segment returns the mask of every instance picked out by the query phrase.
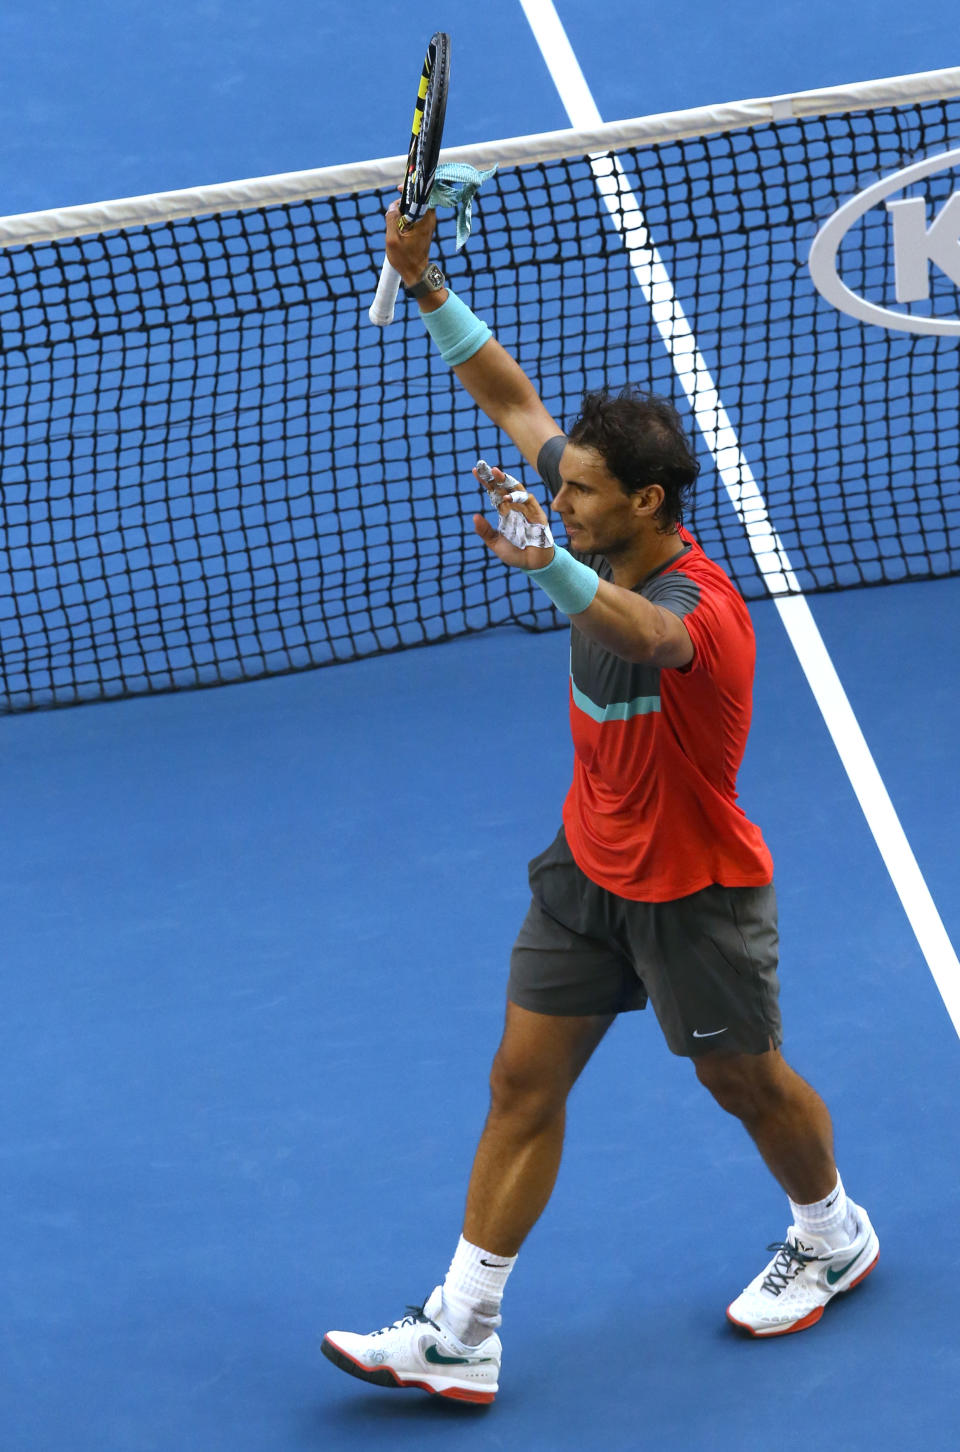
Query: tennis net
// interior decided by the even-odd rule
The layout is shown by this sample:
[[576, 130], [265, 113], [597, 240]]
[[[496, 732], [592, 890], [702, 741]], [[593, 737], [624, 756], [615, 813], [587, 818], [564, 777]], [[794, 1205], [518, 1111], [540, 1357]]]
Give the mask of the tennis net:
[[[479, 453], [516, 472], [518, 464], [431, 350], [413, 306], [383, 332], [365, 318], [382, 260], [382, 224], [404, 158], [0, 220], [0, 712], [234, 681], [358, 658], [511, 623], [534, 631], [559, 623], [548, 602], [518, 573], [505, 571], [474, 538], [470, 518], [479, 497], [469, 471]], [[518, 359], [561, 422], [575, 414], [580, 393], [629, 379], [675, 398], [692, 422], [721, 407], [738, 441], [737, 451], [716, 430], [687, 524], [749, 598], [954, 574], [960, 566], [960, 271], [954, 186], [960, 155], [960, 68], [444, 152], [500, 171], [484, 188], [470, 246], [455, 254], [450, 225], [440, 225], [438, 253], [452, 283]], [[690, 323], [671, 357], [658, 316], [657, 288], [638, 287], [637, 251], [655, 244], [673, 289], [658, 309]], [[807, 260], [814, 237], [827, 222], [814, 282]]]

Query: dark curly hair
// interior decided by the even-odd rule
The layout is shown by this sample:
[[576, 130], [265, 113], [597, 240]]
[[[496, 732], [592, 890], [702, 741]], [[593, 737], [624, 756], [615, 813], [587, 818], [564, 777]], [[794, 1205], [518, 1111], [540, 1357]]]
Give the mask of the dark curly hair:
[[595, 449], [602, 457], [607, 468], [628, 495], [656, 482], [662, 486], [666, 495], [655, 517], [661, 532], [671, 532], [679, 525], [701, 467], [693, 454], [691, 440], [675, 407], [666, 399], [627, 384], [617, 395], [606, 388], [584, 394], [579, 414], [568, 430], [569, 442]]

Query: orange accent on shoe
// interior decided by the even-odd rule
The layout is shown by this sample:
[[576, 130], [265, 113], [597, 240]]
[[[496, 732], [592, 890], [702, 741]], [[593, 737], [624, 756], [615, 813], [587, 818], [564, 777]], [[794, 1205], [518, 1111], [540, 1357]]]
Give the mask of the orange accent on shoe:
[[397, 1386], [404, 1389], [411, 1388], [420, 1389], [430, 1394], [473, 1404], [488, 1404], [493, 1402], [496, 1394], [491, 1392], [474, 1391], [470, 1389], [433, 1387], [426, 1383], [418, 1380], [409, 1380], [403, 1379], [389, 1367], [383, 1367], [393, 1376]]
[[824, 1307], [820, 1306], [816, 1308], [807, 1316], [789, 1326], [763, 1331], [758, 1331], [746, 1323], [737, 1320], [727, 1310], [727, 1316], [730, 1321], [756, 1338], [763, 1339], [794, 1333], [808, 1328], [817, 1322], [823, 1315]]
[[491, 1404], [495, 1399], [495, 1393], [476, 1391], [465, 1389], [452, 1388], [448, 1390], [437, 1390], [436, 1394], [452, 1399], [473, 1404]]

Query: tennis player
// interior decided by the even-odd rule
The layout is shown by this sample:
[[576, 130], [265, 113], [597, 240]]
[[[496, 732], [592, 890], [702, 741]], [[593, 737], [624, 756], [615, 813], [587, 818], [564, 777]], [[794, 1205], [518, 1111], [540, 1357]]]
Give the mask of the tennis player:
[[382, 1385], [414, 1386], [463, 1401], [489, 1403], [499, 1389], [501, 1300], [520, 1248], [548, 1202], [560, 1164], [568, 1092], [618, 1013], [652, 1006], [671, 1051], [691, 1059], [698, 1078], [724, 1110], [739, 1119], [789, 1200], [791, 1224], [771, 1260], [726, 1309], [731, 1321], [756, 1337], [777, 1336], [811, 1327], [833, 1297], [856, 1286], [877, 1264], [879, 1242], [865, 1211], [847, 1197], [834, 1160], [831, 1119], [823, 1100], [784, 1060], [778, 999], [776, 906], [770, 855], [760, 831], [737, 806], [736, 779], [750, 725], [755, 645], [749, 613], [735, 586], [682, 526], [682, 510], [699, 470], [680, 420], [669, 401], [630, 390], [589, 393], [567, 435], [550, 416], [524, 373], [428, 260], [436, 214], [400, 234], [394, 204], [387, 218], [387, 251], [443, 357], [483, 412], [504, 431], [545, 482], [572, 549], [553, 545], [541, 506], [497, 469], [489, 486], [498, 503], [499, 529], [477, 514], [475, 531], [507, 568], [522, 569], [571, 620], [570, 714], [576, 760], [559, 835], [529, 864], [532, 901], [512, 952], [504, 1034], [492, 1067], [490, 1110], [472, 1168], [462, 1235], [443, 1283], [411, 1314], [370, 1335], [329, 1331], [322, 1350], [343, 1371]]

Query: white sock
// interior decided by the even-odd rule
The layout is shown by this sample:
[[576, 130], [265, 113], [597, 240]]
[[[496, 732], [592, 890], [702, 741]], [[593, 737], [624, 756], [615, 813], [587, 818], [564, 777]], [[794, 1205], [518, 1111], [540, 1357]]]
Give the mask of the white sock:
[[494, 1332], [501, 1322], [500, 1310], [505, 1284], [517, 1258], [498, 1255], [471, 1244], [461, 1236], [442, 1288], [441, 1323], [466, 1346], [476, 1346]]
[[847, 1198], [839, 1173], [834, 1191], [821, 1201], [805, 1205], [789, 1200], [794, 1223], [799, 1230], [823, 1238], [835, 1250], [851, 1243], [856, 1236], [858, 1223], [855, 1212]]

